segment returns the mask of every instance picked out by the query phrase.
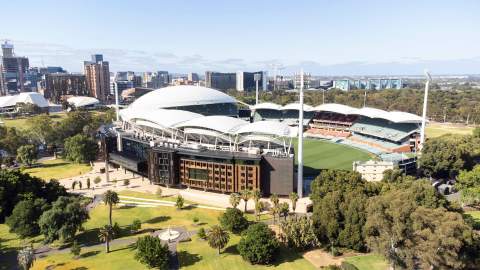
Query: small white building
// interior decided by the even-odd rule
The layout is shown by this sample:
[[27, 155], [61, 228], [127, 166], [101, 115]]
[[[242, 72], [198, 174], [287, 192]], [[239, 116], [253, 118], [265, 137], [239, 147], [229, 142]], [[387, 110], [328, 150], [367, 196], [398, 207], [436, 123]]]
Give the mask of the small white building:
[[385, 170], [391, 169], [393, 170], [395, 166], [394, 162], [390, 161], [383, 161], [369, 160], [364, 162], [358, 161], [353, 162], [353, 171], [359, 172], [362, 176], [362, 178], [368, 181], [381, 181], [383, 178], [383, 174]]

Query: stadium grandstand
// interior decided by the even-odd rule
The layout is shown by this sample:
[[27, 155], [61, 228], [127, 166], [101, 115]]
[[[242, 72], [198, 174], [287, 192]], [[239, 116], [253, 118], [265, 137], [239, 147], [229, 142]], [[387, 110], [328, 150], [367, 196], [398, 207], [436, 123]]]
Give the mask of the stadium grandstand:
[[[259, 104], [252, 106], [251, 109], [253, 116], [253, 121], [255, 122], [268, 120], [277, 121], [285, 123], [290, 126], [298, 126], [298, 122], [300, 107], [300, 103], [291, 103], [284, 106], [279, 105], [272, 103], [259, 103]], [[314, 114], [313, 107], [304, 103], [304, 126], [307, 126]]]
[[296, 135], [296, 130], [285, 123], [267, 120], [251, 123], [236, 117], [237, 111], [237, 100], [223, 93], [209, 88], [194, 86], [174, 86], [155, 90], [144, 95], [119, 112], [122, 122], [117, 124], [115, 136], [104, 136], [102, 140], [103, 150], [109, 163], [119, 166], [148, 178], [153, 183], [171, 186], [181, 186], [219, 192], [239, 192], [245, 189], [258, 189], [265, 195], [272, 194], [287, 195], [294, 190], [294, 170], [292, 137]]

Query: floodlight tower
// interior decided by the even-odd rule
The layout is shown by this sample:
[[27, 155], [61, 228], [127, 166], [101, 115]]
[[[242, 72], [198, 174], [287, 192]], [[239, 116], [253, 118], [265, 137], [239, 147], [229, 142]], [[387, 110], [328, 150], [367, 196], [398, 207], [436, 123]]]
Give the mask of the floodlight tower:
[[304, 76], [303, 69], [301, 69], [300, 74], [300, 79], [299, 102], [300, 106], [299, 113], [298, 136], [298, 151], [297, 155], [298, 159], [297, 182], [297, 192], [299, 197], [302, 198], [303, 196], [303, 108], [304, 98], [303, 94], [304, 80]]
[[119, 120], [119, 101], [118, 90], [116, 86], [116, 83], [114, 88], [115, 96], [115, 102], [116, 118], [117, 123]]
[[259, 80], [261, 79], [262, 75], [263, 74], [255, 73], [254, 75], [254, 79], [256, 83], [256, 106], [259, 102]]
[[425, 136], [426, 116], [427, 112], [428, 94], [430, 82], [432, 81], [432, 78], [428, 70], [425, 70], [424, 72], [427, 80], [426, 80], [424, 96], [423, 109], [422, 118], [422, 122], [420, 138], [420, 149], [422, 149], [425, 141]]

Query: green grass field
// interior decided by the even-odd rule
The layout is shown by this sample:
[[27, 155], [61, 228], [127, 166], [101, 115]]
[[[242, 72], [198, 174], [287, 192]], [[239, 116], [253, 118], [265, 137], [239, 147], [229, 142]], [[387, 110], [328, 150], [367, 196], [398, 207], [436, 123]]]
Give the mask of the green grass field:
[[474, 128], [473, 127], [465, 126], [450, 125], [446, 124], [438, 123], [432, 123], [427, 125], [426, 130], [426, 136], [432, 138], [441, 136], [447, 134], [469, 135], [471, 135]]
[[41, 178], [45, 180], [56, 179], [62, 179], [84, 174], [90, 171], [91, 167], [87, 164], [77, 164], [61, 159], [56, 159], [52, 160], [47, 160], [40, 163], [40, 167], [28, 168], [23, 171], [34, 176]]
[[354, 265], [359, 269], [357, 270], [384, 270], [388, 269], [388, 265], [387, 263], [382, 256], [374, 254], [369, 254], [367, 255], [357, 256], [346, 258], [345, 260], [350, 263]]
[[[314, 169], [335, 169], [352, 170], [352, 165], [353, 161], [365, 161], [376, 157], [375, 156], [367, 152], [347, 146], [326, 141], [311, 139], [304, 139], [304, 166], [313, 168]], [[295, 149], [297, 149], [297, 140], [294, 140]]]
[[[27, 121], [29, 117], [18, 117], [13, 119], [7, 118], [0, 118], [1, 121], [4, 122], [5, 126], [10, 127], [14, 127], [18, 129], [23, 129], [27, 127], [28, 127]], [[67, 114], [64, 112], [61, 112], [57, 113], [53, 113], [48, 116], [54, 121], [60, 121], [65, 118]]]

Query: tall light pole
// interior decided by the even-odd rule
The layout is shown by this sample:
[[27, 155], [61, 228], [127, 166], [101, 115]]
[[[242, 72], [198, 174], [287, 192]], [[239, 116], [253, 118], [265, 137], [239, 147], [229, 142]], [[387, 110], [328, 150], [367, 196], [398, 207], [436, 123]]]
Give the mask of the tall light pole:
[[259, 102], [259, 81], [261, 78], [262, 77], [261, 74], [255, 73], [254, 75], [254, 79], [256, 83], [256, 106]]
[[114, 83], [115, 87], [114, 86], [115, 96], [115, 101], [116, 107], [115, 105], [116, 115], [116, 120], [118, 123], [119, 119], [119, 103], [118, 88], [116, 84], [117, 83]]
[[422, 118], [422, 122], [420, 138], [420, 149], [422, 149], [425, 141], [425, 135], [426, 117], [427, 111], [428, 97], [429, 85], [432, 80], [432, 78], [428, 70], [425, 70], [424, 72], [427, 80], [426, 80], [424, 96], [423, 109]]
[[303, 79], [304, 81], [303, 75], [304, 77], [303, 69], [301, 69], [300, 74], [300, 82], [299, 99], [300, 107], [299, 112], [298, 135], [298, 151], [297, 155], [298, 159], [297, 182], [297, 191], [299, 198], [303, 197], [303, 105], [304, 101], [303, 92], [303, 83], [304, 85]]
[[364, 102], [363, 107], [366, 107], [366, 102], [367, 92], [365, 89], [364, 96]]

